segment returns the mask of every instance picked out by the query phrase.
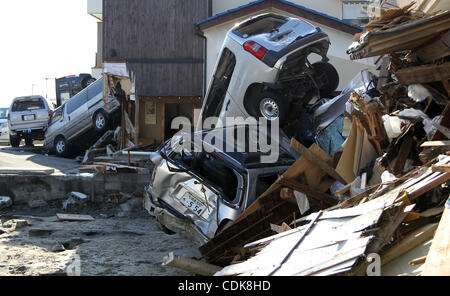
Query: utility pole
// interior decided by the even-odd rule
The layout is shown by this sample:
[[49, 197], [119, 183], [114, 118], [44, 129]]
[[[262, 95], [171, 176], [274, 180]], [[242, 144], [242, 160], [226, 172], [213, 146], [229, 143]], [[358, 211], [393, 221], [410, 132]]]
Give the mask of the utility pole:
[[47, 88], [48, 84], [47, 86], [48, 79], [49, 80], [53, 78], [46, 77], [44, 78], [46, 82], [46, 94], [45, 98], [48, 99], [48, 86]]

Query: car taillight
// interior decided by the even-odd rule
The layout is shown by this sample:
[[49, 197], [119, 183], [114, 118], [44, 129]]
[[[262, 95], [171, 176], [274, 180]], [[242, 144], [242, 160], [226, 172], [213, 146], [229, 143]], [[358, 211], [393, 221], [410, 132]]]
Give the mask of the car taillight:
[[256, 42], [254, 41], [248, 41], [244, 43], [244, 49], [252, 54], [256, 57], [261, 60], [263, 58], [267, 51], [268, 50]]
[[7, 120], [10, 120], [10, 114], [7, 115]]

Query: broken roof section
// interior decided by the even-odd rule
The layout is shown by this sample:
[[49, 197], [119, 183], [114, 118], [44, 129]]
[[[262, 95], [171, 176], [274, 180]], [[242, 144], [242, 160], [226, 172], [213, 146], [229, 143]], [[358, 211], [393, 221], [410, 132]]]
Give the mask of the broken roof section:
[[228, 22], [246, 15], [252, 14], [266, 9], [273, 8], [281, 10], [318, 23], [350, 34], [355, 34], [362, 31], [361, 27], [353, 25], [347, 22], [334, 17], [285, 0], [258, 0], [215, 15], [196, 23], [197, 27], [202, 31], [209, 28]]

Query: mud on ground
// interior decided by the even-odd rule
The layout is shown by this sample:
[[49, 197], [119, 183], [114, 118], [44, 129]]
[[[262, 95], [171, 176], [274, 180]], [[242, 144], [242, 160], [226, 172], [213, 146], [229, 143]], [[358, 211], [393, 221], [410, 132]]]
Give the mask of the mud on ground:
[[[0, 226], [0, 276], [15, 275], [35, 276], [40, 275], [58, 275], [77, 274], [88, 276], [95, 275], [112, 276], [116, 275], [129, 276], [157, 276], [194, 275], [182, 270], [161, 266], [162, 259], [170, 252], [187, 257], [200, 257], [199, 251], [193, 244], [177, 235], [168, 235], [158, 229], [154, 219], [143, 210], [124, 217], [118, 217], [116, 209], [110, 208], [94, 208], [84, 209], [82, 214], [90, 214], [97, 220], [90, 222], [62, 222], [57, 220], [56, 213], [63, 213], [59, 207], [53, 207], [42, 209], [15, 208], [7, 211], [3, 210], [0, 213], [2, 222]], [[26, 223], [16, 222], [24, 219]]]

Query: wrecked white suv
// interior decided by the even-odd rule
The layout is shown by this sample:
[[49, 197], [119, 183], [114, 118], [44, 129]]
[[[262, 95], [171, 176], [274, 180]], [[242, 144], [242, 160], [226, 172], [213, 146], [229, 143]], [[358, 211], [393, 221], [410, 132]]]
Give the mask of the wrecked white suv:
[[[155, 216], [159, 227], [166, 232], [176, 232], [201, 246], [230, 224], [270, 186], [274, 183], [277, 179], [295, 160], [300, 155], [290, 148], [288, 138], [282, 136], [278, 142], [273, 136], [270, 145], [272, 151], [258, 149], [254, 150], [244, 149], [242, 144], [234, 140], [235, 135], [246, 130], [250, 135], [249, 129], [243, 126], [235, 126], [198, 132], [188, 135], [195, 140], [186, 140], [185, 134], [176, 136], [161, 146], [151, 159], [154, 164], [150, 185], [145, 188], [144, 199], [144, 207], [151, 215]], [[233, 144], [231, 149], [218, 149], [216, 144], [221, 141], [217, 136], [222, 133], [225, 146], [231, 144], [226, 135], [231, 129], [235, 130], [231, 138]], [[262, 156], [267, 156], [275, 151], [273, 162], [261, 162]], [[249, 143], [256, 143], [255, 137], [248, 135], [244, 144], [247, 148]], [[215, 139], [214, 149], [210, 143], [211, 138]], [[267, 137], [261, 129], [259, 136]], [[186, 150], [186, 144], [191, 148]]]
[[[215, 117], [224, 122], [226, 117], [263, 117], [269, 120], [279, 119], [281, 127], [284, 123], [295, 121], [303, 105], [309, 102], [314, 101], [335, 91], [339, 83], [339, 77], [337, 71], [328, 61], [327, 54], [330, 42], [328, 36], [320, 29], [303, 20], [275, 14], [263, 14], [252, 18], [237, 25], [229, 31], [224, 41], [222, 49], [207, 91], [201, 113], [202, 121]], [[309, 59], [311, 54], [317, 54], [322, 61], [310, 65]]]

